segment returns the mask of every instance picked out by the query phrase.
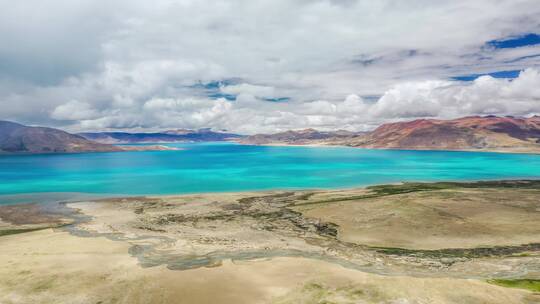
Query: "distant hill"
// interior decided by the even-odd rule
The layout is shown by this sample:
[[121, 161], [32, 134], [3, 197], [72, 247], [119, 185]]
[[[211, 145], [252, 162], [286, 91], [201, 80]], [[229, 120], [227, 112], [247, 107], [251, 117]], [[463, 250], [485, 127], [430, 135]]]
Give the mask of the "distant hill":
[[219, 141], [224, 141], [238, 138], [242, 135], [220, 132], [215, 132], [209, 129], [191, 130], [183, 129], [152, 133], [138, 133], [116, 132], [105, 132], [83, 133], [77, 134], [87, 139], [102, 143], [113, 144], [149, 143], [185, 142]]
[[77, 135], [71, 134], [54, 128], [38, 127], [31, 127], [8, 121], [0, 121], [0, 152], [9, 153], [50, 153], [73, 152], [98, 152], [123, 151], [123, 149], [110, 145], [94, 142]]
[[515, 151], [540, 150], [540, 117], [536, 116], [529, 118], [501, 117], [491, 116], [473, 116], [450, 120], [421, 119], [408, 122], [401, 122], [382, 125], [365, 136], [352, 142], [350, 145], [371, 148], [427, 149], [460, 150], [486, 150]]
[[147, 146], [119, 147], [111, 144], [152, 143], [169, 142], [234, 141], [245, 144], [268, 145], [340, 145], [364, 148], [430, 150], [463, 150], [540, 153], [540, 116], [525, 118], [519, 117], [473, 116], [450, 120], [424, 119], [384, 124], [370, 132], [333, 131], [329, 132], [310, 129], [283, 132], [272, 134], [261, 134], [246, 136], [222, 132], [215, 132], [209, 129], [193, 130], [180, 129], [154, 133], [138, 133], [112, 132], [71, 134], [54, 128], [32, 127], [6, 121], [0, 121], [0, 152], [17, 153], [94, 152], [146, 150], [167, 150], [172, 148], [161, 146]]
[[473, 150], [511, 152], [540, 152], [540, 116], [535, 116], [530, 118], [486, 116], [473, 116], [450, 120], [422, 119], [405, 122], [390, 123], [381, 125], [373, 131], [361, 134], [334, 136], [332, 132], [317, 132], [313, 130], [299, 133], [294, 131], [265, 135], [257, 135], [246, 137], [240, 141], [244, 143], [257, 144], [319, 144], [342, 145], [365, 148], [392, 149], [439, 150]]
[[342, 130], [329, 132], [314, 130], [316, 129], [306, 129], [302, 130], [294, 130], [271, 134], [259, 134], [246, 137], [237, 141], [240, 143], [261, 145], [278, 144], [301, 145], [316, 144], [329, 144], [337, 140], [342, 141], [352, 140], [353, 139], [364, 134], [360, 132], [356, 133]]

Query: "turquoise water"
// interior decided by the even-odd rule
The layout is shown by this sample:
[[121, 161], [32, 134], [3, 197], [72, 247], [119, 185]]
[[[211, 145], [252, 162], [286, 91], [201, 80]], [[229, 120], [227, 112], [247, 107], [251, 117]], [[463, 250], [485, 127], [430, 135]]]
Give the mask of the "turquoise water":
[[119, 194], [131, 195], [144, 194], [163, 194], [278, 189], [319, 188], [340, 188], [407, 181], [474, 180], [532, 178], [540, 178], [540, 155], [434, 151], [404, 151], [374, 150], [334, 147], [272, 147], [239, 145], [230, 143], [205, 143], [201, 144], [173, 144], [185, 150], [173, 151], [32, 155], [0, 155], [0, 203], [10, 197], [5, 195], [45, 192], [56, 193]]

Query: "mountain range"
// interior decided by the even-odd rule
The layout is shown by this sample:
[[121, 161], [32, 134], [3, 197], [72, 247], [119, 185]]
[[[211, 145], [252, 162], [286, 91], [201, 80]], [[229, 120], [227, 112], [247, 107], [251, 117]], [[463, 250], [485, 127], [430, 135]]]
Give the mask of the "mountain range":
[[68, 133], [64, 131], [52, 128], [40, 127], [31, 127], [7, 121], [0, 121], [0, 151], [10, 153], [19, 153], [23, 152], [32, 153], [48, 153], [71, 152], [105, 152], [120, 151], [123, 150], [115, 146], [98, 143], [90, 141], [80, 136]]
[[26, 126], [21, 124], [7, 121], [0, 121], [0, 153], [65, 153], [88, 152], [114, 152], [129, 151], [152, 150], [169, 150], [173, 148], [159, 146], [122, 147], [95, 142], [87, 139], [79, 135], [72, 134], [55, 128]]
[[338, 141], [346, 142], [364, 135], [366, 132], [353, 132], [341, 130], [335, 131], [320, 131], [310, 128], [311, 129], [293, 130], [271, 134], [258, 134], [241, 138], [235, 141], [245, 144], [264, 145], [299, 145], [322, 144], [332, 144]]
[[87, 139], [102, 143], [111, 144], [153, 143], [191, 142], [218, 141], [223, 141], [237, 139], [243, 136], [240, 135], [222, 132], [215, 132], [210, 129], [188, 130], [190, 129], [178, 129], [152, 133], [138, 133], [116, 132], [109, 132], [79, 133], [79, 135]]
[[101, 132], [73, 134], [53, 128], [25, 126], [14, 122], [0, 121], [0, 153], [56, 153], [79, 152], [108, 152], [142, 150], [169, 150], [174, 148], [156, 145], [150, 146], [116, 146], [115, 144], [174, 142], [233, 141], [244, 144], [263, 145], [338, 145], [362, 148], [385, 149], [438, 150], [459, 150], [540, 153], [540, 116], [528, 117], [471, 116], [451, 120], [429, 119], [419, 119], [411, 121], [383, 124], [371, 132], [329, 131], [319, 131], [314, 129], [294, 130], [271, 134], [261, 134], [246, 136], [230, 133], [213, 131], [209, 129], [192, 130], [182, 129], [151, 133]]
[[463, 150], [486, 151], [515, 152], [540, 152], [540, 116], [535, 116], [528, 118], [507, 116], [503, 117], [493, 116], [472, 116], [449, 120], [429, 119], [420, 119], [411, 121], [383, 124], [371, 132], [359, 133], [329, 132], [320, 132], [310, 129], [272, 134], [261, 134], [245, 137], [238, 141], [247, 144], [340, 145], [363, 148], [386, 149], [441, 150]]

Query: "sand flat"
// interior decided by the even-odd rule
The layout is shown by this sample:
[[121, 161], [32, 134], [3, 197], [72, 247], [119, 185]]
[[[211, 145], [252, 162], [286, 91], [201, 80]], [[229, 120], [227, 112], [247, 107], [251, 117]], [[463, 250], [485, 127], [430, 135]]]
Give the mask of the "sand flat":
[[[28, 221], [40, 220], [41, 230], [0, 236], [0, 303], [280, 303], [538, 303], [540, 295], [526, 290], [504, 287], [487, 283], [491, 279], [540, 279], [540, 250], [536, 243], [538, 235], [538, 191], [536, 182], [508, 182], [499, 184], [468, 185], [430, 184], [395, 185], [376, 188], [329, 191], [270, 191], [262, 192], [114, 198], [67, 204], [72, 213], [62, 210], [60, 218], [69, 217], [75, 224], [53, 229], [45, 226], [56, 222], [58, 218], [32, 211]], [[12, 207], [2, 221], [11, 229], [29, 224], [20, 216], [17, 223], [8, 222], [17, 207]], [[374, 245], [395, 246], [382, 250]], [[488, 247], [478, 249], [478, 244]], [[470, 249], [460, 248], [470, 244]]]
[[302, 258], [281, 258], [234, 262], [226, 261], [219, 267], [177, 271], [159, 267], [143, 268], [137, 264], [137, 260], [127, 253], [128, 245], [123, 242], [109, 240], [105, 238], [83, 238], [48, 229], [19, 235], [0, 238], [0, 302], [8, 304], [23, 303], [269, 303], [318, 303], [325, 300], [341, 303], [398, 303], [406, 300], [412, 303], [518, 303], [535, 299], [527, 292], [495, 286], [477, 280], [415, 278], [403, 276], [380, 276], [344, 268], [330, 263]]

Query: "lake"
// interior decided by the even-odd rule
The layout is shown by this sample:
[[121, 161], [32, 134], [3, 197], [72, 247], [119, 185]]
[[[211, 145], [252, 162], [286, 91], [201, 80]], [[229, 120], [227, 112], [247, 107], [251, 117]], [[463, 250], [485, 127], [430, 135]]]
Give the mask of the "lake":
[[0, 203], [26, 201], [30, 193], [49, 193], [54, 199], [86, 194], [117, 195], [165, 194], [278, 189], [341, 188], [407, 181], [426, 181], [516, 179], [540, 179], [540, 155], [473, 152], [380, 150], [359, 149], [344, 147], [303, 147], [238, 145], [233, 143], [188, 143], [168, 145], [184, 149], [176, 151], [119, 152], [113, 153], [53, 154], [27, 155], [0, 155]]

